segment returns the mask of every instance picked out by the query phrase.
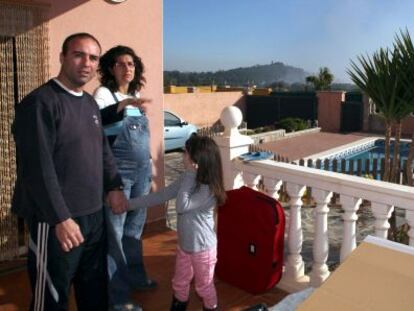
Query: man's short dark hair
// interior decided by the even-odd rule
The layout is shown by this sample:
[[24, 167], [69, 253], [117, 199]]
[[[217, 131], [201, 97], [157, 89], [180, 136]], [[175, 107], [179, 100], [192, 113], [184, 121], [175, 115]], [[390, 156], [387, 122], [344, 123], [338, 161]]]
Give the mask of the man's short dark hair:
[[66, 55], [67, 51], [68, 51], [69, 45], [73, 40], [78, 39], [90, 39], [96, 42], [101, 52], [102, 50], [101, 46], [98, 40], [92, 35], [88, 33], [82, 32], [80, 33], [76, 33], [69, 36], [65, 39], [62, 45], [62, 54], [65, 55]]

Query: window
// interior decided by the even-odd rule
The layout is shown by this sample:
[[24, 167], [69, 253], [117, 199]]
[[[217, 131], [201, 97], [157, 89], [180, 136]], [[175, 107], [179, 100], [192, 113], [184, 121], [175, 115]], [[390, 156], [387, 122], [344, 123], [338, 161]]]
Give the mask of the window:
[[164, 112], [164, 126], [180, 126], [181, 124], [181, 120], [179, 118], [172, 114], [168, 112]]

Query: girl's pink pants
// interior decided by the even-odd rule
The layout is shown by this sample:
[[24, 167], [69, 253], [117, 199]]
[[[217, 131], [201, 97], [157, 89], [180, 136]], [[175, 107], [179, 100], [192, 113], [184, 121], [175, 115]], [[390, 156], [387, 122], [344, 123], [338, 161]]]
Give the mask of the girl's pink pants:
[[214, 271], [217, 258], [217, 253], [216, 248], [196, 253], [186, 253], [177, 246], [177, 251], [175, 271], [172, 284], [174, 295], [179, 301], [187, 301], [189, 297], [190, 284], [193, 277], [195, 278], [195, 288], [197, 293], [203, 300], [204, 308], [213, 309], [217, 306], [217, 296], [214, 284]]

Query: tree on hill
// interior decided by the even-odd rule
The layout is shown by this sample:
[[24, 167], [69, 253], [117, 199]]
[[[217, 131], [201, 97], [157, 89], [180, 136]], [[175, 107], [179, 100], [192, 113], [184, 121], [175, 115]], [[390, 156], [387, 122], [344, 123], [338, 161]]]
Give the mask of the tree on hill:
[[273, 62], [272, 64], [262, 65], [258, 65], [247, 67], [243, 67], [227, 70], [221, 70], [214, 72], [190, 72], [168, 71], [164, 71], [164, 86], [175, 85], [179, 86], [200, 85], [211, 85], [213, 82], [217, 85], [224, 85], [226, 81], [230, 86], [246, 86], [254, 84], [260, 87], [264, 87], [274, 82], [280, 81], [284, 81], [285, 83], [304, 82], [305, 78], [308, 74], [303, 69], [294, 67], [278, 62]]
[[281, 80], [268, 84], [267, 87], [272, 89], [273, 90], [278, 92], [283, 91], [288, 91], [289, 89], [289, 84]]
[[334, 78], [334, 76], [330, 71], [328, 67], [320, 67], [318, 75], [307, 76], [306, 78], [306, 82], [309, 83], [313, 84], [314, 89], [319, 91], [320, 90], [329, 90]]

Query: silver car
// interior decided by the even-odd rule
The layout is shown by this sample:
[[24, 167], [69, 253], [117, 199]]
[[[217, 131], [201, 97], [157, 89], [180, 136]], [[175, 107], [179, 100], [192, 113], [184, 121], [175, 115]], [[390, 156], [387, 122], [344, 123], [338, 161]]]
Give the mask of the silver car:
[[194, 124], [190, 124], [174, 114], [168, 111], [164, 111], [164, 139], [165, 151], [168, 151], [176, 149], [180, 149], [184, 148], [186, 140], [194, 133], [197, 133], [197, 128]]

